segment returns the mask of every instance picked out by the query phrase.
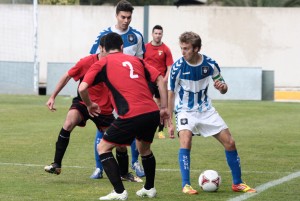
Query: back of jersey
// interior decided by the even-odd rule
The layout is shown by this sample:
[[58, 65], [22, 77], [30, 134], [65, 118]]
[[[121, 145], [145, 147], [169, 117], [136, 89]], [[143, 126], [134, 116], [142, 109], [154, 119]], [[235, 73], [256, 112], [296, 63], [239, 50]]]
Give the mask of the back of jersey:
[[114, 53], [107, 55], [106, 72], [107, 78], [106, 83], [111, 92], [113, 98], [112, 102], [120, 118], [128, 118], [136, 116], [142, 114], [152, 112], [158, 110], [158, 108], [152, 97], [146, 78], [145, 67], [140, 59], [136, 57], [124, 54], [119, 52], [120, 53]]

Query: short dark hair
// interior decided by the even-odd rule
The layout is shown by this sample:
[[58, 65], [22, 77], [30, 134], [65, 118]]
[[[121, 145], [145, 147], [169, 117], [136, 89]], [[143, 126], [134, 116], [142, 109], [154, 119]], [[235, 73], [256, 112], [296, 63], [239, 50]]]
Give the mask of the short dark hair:
[[110, 32], [112, 33], [108, 33], [105, 38], [104, 45], [106, 52], [109, 52], [110, 50], [114, 50], [116, 49], [121, 51], [121, 46], [123, 45], [123, 41], [121, 36], [118, 34], [114, 32]]
[[104, 47], [104, 43], [105, 41], [106, 35], [102, 36], [100, 39], [100, 43], [98, 44], [102, 47]]
[[117, 14], [121, 11], [130, 12], [132, 13], [134, 9], [131, 3], [126, 0], [121, 0], [121, 2], [120, 0], [116, 6], [116, 14]]
[[163, 29], [161, 25], [155, 25], [152, 30], [152, 34], [153, 33], [155, 29], [162, 30], [163, 32]]

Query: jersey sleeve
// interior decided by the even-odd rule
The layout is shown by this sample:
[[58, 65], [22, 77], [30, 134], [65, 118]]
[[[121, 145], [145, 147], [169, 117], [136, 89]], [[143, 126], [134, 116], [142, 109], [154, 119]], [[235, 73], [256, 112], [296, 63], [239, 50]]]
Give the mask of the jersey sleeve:
[[69, 68], [68, 75], [71, 77], [76, 81], [77, 81], [85, 75], [81, 72], [83, 72], [83, 64], [84, 62], [82, 58], [81, 60], [76, 63], [70, 70]]
[[145, 51], [146, 51], [144, 43], [143, 36], [140, 34], [138, 38], [137, 49], [136, 55], [134, 55], [142, 59], [144, 56]]
[[109, 28], [106, 30], [104, 30], [100, 32], [98, 36], [97, 36], [95, 41], [91, 48], [90, 53], [91, 54], [95, 54], [99, 52], [98, 46], [99, 48], [101, 38], [105, 35], [110, 32]]
[[172, 65], [169, 76], [168, 77], [168, 89], [169, 91], [173, 91], [174, 93], [175, 89], [176, 85], [177, 87], [179, 73], [181, 69], [182, 59], [181, 59], [177, 61]]
[[94, 85], [96, 83], [100, 82], [100, 80], [96, 80], [100, 78], [99, 73], [102, 73], [102, 70], [105, 65], [106, 65], [106, 58], [104, 57], [92, 65], [85, 75], [83, 79], [83, 82], [86, 82], [89, 86], [89, 87]]
[[217, 80], [222, 81], [220, 82], [225, 82], [221, 74], [221, 72], [220, 68], [216, 62], [215, 61], [213, 68], [214, 66], [213, 70], [214, 69], [213, 73], [212, 78], [214, 81]]

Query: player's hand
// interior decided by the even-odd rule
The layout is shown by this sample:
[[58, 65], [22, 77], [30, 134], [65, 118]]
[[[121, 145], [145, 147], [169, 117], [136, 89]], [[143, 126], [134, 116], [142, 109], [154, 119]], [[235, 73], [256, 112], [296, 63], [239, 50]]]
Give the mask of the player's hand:
[[223, 94], [227, 92], [227, 86], [225, 82], [224, 81], [216, 80], [214, 82], [214, 87], [218, 90]]
[[98, 104], [97, 104], [93, 102], [92, 103], [90, 106], [87, 106], [88, 111], [90, 116], [93, 117], [97, 116], [99, 115], [101, 111]]
[[173, 122], [171, 122], [168, 127], [168, 130], [169, 138], [174, 139], [175, 138], [174, 131], [175, 129], [173, 124], [171, 123]]
[[55, 102], [55, 99], [51, 98], [50, 97], [46, 104], [49, 110], [53, 112], [57, 110], [56, 109], [54, 106]]
[[167, 126], [169, 126], [170, 122], [169, 119], [170, 121], [170, 116], [167, 108], [161, 108], [160, 111], [160, 124]]

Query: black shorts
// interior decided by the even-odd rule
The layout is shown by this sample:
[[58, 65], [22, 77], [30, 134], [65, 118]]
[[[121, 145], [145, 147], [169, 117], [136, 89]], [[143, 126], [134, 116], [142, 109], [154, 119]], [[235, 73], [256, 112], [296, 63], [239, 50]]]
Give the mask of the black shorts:
[[111, 124], [115, 119], [113, 115], [114, 114], [106, 115], [102, 115], [100, 114], [96, 117], [91, 117], [88, 112], [87, 107], [83, 104], [76, 98], [74, 98], [72, 102], [72, 104], [69, 110], [75, 109], [79, 111], [82, 117], [82, 121], [78, 124], [78, 126], [83, 127], [85, 127], [86, 123], [87, 120], [89, 119], [93, 121], [99, 130], [101, 130], [110, 126]]
[[156, 112], [152, 112], [140, 115], [132, 118], [124, 119], [117, 118], [103, 135], [103, 139], [108, 142], [117, 145], [125, 145], [127, 146], [131, 144], [135, 138], [139, 140], [142, 140], [146, 142], [152, 143], [158, 124], [159, 126], [160, 119], [160, 115], [159, 111], [154, 111]]
[[155, 98], [160, 98], [160, 96], [157, 84], [153, 82], [148, 82], [148, 85], [152, 94], [153, 94]]

